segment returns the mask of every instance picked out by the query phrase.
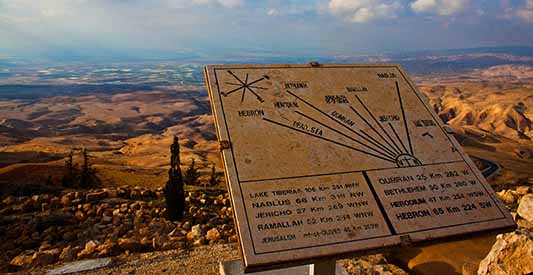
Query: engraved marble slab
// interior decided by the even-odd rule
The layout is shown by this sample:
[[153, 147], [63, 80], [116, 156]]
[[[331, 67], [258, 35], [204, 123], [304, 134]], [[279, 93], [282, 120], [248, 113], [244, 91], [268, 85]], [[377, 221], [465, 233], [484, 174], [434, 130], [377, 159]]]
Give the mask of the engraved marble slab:
[[413, 243], [468, 233], [513, 227], [514, 223], [509, 213], [452, 135], [446, 132], [441, 121], [398, 65], [207, 65], [205, 74], [219, 141], [229, 146], [222, 147], [222, 155], [244, 262], [249, 267], [296, 261], [398, 245], [407, 235]]

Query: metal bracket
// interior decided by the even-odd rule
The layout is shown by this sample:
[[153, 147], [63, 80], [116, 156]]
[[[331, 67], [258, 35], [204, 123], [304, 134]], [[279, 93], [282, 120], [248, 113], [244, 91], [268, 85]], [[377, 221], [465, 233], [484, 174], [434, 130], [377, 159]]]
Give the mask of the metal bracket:
[[309, 62], [309, 65], [312, 67], [320, 67], [321, 65], [320, 63], [316, 61], [311, 61], [313, 62]]
[[219, 143], [219, 147], [220, 151], [222, 151], [226, 149], [230, 149], [230, 142], [226, 140], [221, 140]]

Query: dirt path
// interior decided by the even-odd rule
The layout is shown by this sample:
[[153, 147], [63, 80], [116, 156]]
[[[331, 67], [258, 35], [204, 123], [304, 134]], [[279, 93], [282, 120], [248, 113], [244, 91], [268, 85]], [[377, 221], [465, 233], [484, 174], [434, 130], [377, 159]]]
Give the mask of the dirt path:
[[[107, 267], [94, 270], [76, 273], [86, 275], [140, 275], [163, 274], [177, 274], [196, 275], [219, 274], [219, 262], [238, 259], [239, 257], [236, 244], [224, 244], [220, 245], [203, 246], [190, 250], [173, 250], [147, 253], [126, 255], [121, 255], [113, 258], [111, 264]], [[45, 274], [49, 270], [54, 268], [51, 267], [46, 269], [34, 270], [30, 272], [20, 272], [19, 275], [26, 274], [38, 275]], [[61, 264], [53, 266], [58, 268]]]
[[219, 262], [237, 259], [239, 258], [236, 244], [223, 245], [203, 246], [190, 251], [182, 250], [175, 250], [160, 252], [148, 253], [117, 257], [110, 267], [82, 273], [83, 274], [99, 275], [120, 274], [136, 275], [153, 274], [185, 274], [190, 275], [219, 274]]

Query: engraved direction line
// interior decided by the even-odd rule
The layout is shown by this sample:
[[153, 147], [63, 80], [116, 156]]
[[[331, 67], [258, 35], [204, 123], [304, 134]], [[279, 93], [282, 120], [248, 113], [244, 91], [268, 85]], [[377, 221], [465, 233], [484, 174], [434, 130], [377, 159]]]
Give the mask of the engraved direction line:
[[408, 151], [403, 142], [396, 131], [392, 124], [389, 122], [388, 124], [396, 137], [402, 146], [405, 151], [405, 152], [409, 152]]
[[[363, 107], [370, 115], [378, 126], [385, 134], [390, 140], [398, 150], [399, 154], [401, 154], [401, 150], [399, 147], [390, 136], [387, 131], [385, 131], [381, 124], [378, 121], [374, 115], [367, 107], [357, 95], [354, 95], [359, 102]], [[388, 142], [387, 143], [390, 145]], [[384, 140], [386, 140], [385, 138]]]
[[309, 116], [298, 111], [293, 111], [296, 113], [304, 117], [333, 131], [367, 148], [385, 157], [389, 157], [394, 160], [394, 156], [388, 155], [385, 150], [385, 152], [383, 152], [376, 150], [376, 149], [369, 146], [339, 131]]
[[237, 80], [244, 86], [247, 85], [239, 79], [231, 70], [227, 70], [227, 72], [231, 75]]
[[[350, 109], [360, 117], [365, 123], [369, 127], [384, 141], [385, 141], [390, 148], [388, 148], [384, 145], [382, 145], [383, 147], [388, 149], [389, 151], [390, 152], [397, 155], [397, 154], [401, 154], [394, 147], [368, 122], [358, 111], [353, 108], [353, 106], [350, 106]], [[393, 149], [396, 152], [392, 152]], [[391, 149], [392, 147], [392, 151]]]
[[298, 96], [288, 90], [285, 91], [303, 102], [314, 109], [338, 124], [345, 128], [351, 132], [364, 139], [360, 134], [354, 131], [354, 130], [343, 124], [339, 121], [335, 119], [323, 111], [305, 100]]
[[390, 149], [385, 147], [386, 146], [381, 145], [378, 141], [371, 136], [369, 134], [362, 130], [359, 130], [359, 132], [366, 136], [366, 137], [370, 139], [376, 143], [382, 146], [378, 148], [388, 152], [389, 153], [395, 158], [398, 155], [394, 152], [390, 151]]
[[251, 85], [252, 85], [265, 79], [265, 77], [261, 77], [263, 78], [258, 79], [247, 84], [248, 86]]
[[257, 98], [260, 102], [264, 102], [264, 99], [257, 94], [256, 92], [249, 88], [251, 87], [247, 86], [244, 88], [247, 89], [257, 97]]
[[248, 86], [248, 87], [258, 89], [268, 89], [268, 88], [256, 86], [254, 85], [255, 86], [249, 85]]
[[403, 119], [407, 137], [408, 139], [410, 151], [411, 155], [413, 155], [413, 151], [411, 139], [409, 132], [409, 129], [407, 125], [407, 121], [405, 116], [405, 112], [401, 96], [399, 86], [398, 81], [395, 81], [396, 88], [400, 105], [402, 113]]
[[222, 95], [226, 96], [235, 92], [238, 91], [244, 87], [241, 86], [237, 88], [235, 88], [235, 89], [228, 92], [221, 92]]
[[244, 99], [246, 92], [247, 84], [249, 75], [247, 72], [244, 84], [243, 91], [241, 99], [241, 104], [244, 100]]
[[326, 138], [314, 135], [305, 131], [298, 129], [292, 127], [275, 121], [271, 120], [267, 118], [262, 119], [273, 124], [284, 127], [288, 129], [293, 130], [297, 132], [303, 133], [308, 135], [322, 140], [327, 141], [340, 146], [365, 154], [384, 160], [392, 163], [396, 163], [393, 159], [387, 158], [368, 152], [361, 150], [345, 144]]

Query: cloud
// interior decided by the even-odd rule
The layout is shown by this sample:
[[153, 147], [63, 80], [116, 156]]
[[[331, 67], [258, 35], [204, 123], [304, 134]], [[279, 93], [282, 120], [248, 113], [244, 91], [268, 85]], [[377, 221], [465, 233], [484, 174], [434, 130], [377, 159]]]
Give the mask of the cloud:
[[527, 0], [525, 4], [526, 5], [519, 9], [518, 9], [516, 13], [518, 17], [525, 21], [529, 22], [533, 22], [533, 0]]
[[369, 0], [330, 0], [328, 7], [333, 14], [340, 16], [349, 21], [357, 23], [362, 23], [374, 20], [397, 17], [397, 14], [402, 7], [399, 1]]
[[192, 1], [194, 4], [198, 4], [202, 5], [216, 3], [222, 5], [223, 7], [232, 8], [244, 5], [245, 1], [243, 0], [194, 0]]
[[469, 4], [470, 0], [416, 0], [410, 4], [412, 10], [418, 13], [428, 13], [437, 14], [443, 16], [447, 16], [455, 14], [461, 12], [465, 10]]
[[268, 16], [275, 16], [280, 15], [280, 10], [275, 8], [269, 8], [266, 12]]

